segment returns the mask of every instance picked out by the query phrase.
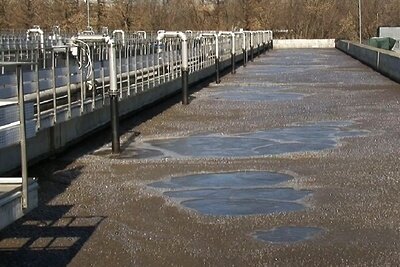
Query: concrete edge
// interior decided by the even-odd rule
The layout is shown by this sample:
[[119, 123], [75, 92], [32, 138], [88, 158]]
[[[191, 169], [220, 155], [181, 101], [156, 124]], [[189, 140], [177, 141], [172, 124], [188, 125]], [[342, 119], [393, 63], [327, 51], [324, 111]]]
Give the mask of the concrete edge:
[[339, 50], [359, 61], [385, 76], [399, 83], [400, 83], [400, 72], [398, 71], [400, 67], [400, 54], [395, 52], [377, 48], [366, 45], [360, 44], [355, 42], [344, 40], [337, 40], [335, 43], [335, 47]]

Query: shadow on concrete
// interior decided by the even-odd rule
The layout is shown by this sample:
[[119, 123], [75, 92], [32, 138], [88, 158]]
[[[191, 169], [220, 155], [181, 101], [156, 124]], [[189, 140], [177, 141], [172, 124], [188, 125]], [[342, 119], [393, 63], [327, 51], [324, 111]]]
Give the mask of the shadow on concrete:
[[39, 178], [39, 206], [22, 218], [0, 231], [0, 266], [66, 266], [75, 256], [101, 223], [107, 217], [94, 215], [92, 216], [72, 216], [68, 215], [73, 207], [73, 205], [53, 205], [49, 204], [51, 200], [65, 191], [72, 181], [78, 177], [82, 172], [83, 166], [76, 166], [72, 168], [66, 168], [73, 161], [69, 160], [53, 160], [55, 159], [35, 165], [31, 168], [30, 173]]
[[106, 217], [100, 216], [78, 217], [66, 215], [72, 207], [71, 205], [41, 205], [35, 211], [29, 214], [0, 233], [0, 266], [66, 266], [72, 260], [99, 225]]

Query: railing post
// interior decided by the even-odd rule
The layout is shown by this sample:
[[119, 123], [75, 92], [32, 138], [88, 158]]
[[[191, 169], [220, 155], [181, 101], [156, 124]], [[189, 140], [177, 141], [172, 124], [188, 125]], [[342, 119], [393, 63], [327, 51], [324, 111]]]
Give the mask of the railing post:
[[22, 208], [26, 210], [29, 206], [28, 195], [28, 185], [27, 162], [27, 151], [26, 136], [25, 113], [25, 103], [23, 85], [23, 77], [22, 68], [21, 64], [17, 64], [16, 69], [17, 84], [18, 94], [19, 118], [20, 121], [19, 128], [20, 147], [21, 151], [21, 163], [22, 185]]
[[247, 65], [247, 54], [246, 37], [246, 33], [242, 31], [240, 33], [242, 34], [243, 38], [242, 48], [243, 58], [243, 66], [246, 67]]
[[274, 32], [270, 31], [270, 49], [273, 49], [273, 33]]
[[250, 46], [251, 62], [254, 62], [254, 36], [252, 31], [250, 31]]
[[184, 105], [188, 105], [189, 100], [188, 99], [188, 73], [189, 75], [188, 68], [188, 48], [187, 39], [185, 38], [181, 38], [182, 40], [182, 64], [181, 68], [182, 76], [182, 88], [183, 86], [182, 103]]
[[235, 34], [233, 31], [231, 34], [232, 42], [231, 53], [231, 57], [232, 67], [231, 73], [234, 74], [236, 73], [235, 63], [236, 59], [235, 42], [236, 41], [235, 38]]
[[121, 152], [120, 151], [119, 126], [119, 119], [118, 96], [117, 73], [116, 50], [114, 40], [109, 40], [108, 44], [109, 48], [109, 56], [110, 90], [109, 94], [110, 96], [110, 113], [111, 117], [112, 139], [112, 153], [116, 154]]
[[216, 46], [215, 63], [216, 73], [216, 83], [219, 84], [220, 82], [220, 65], [219, 48], [219, 38], [218, 34], [214, 34], [215, 38]]

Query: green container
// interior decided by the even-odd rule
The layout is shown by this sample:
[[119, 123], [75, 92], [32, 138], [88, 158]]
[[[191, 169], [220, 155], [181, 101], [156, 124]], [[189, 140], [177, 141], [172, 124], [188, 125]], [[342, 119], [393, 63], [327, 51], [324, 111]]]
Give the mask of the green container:
[[392, 49], [396, 43], [396, 40], [392, 38], [388, 37], [376, 38], [377, 37], [369, 39], [368, 44], [370, 46], [387, 50], [392, 50]]

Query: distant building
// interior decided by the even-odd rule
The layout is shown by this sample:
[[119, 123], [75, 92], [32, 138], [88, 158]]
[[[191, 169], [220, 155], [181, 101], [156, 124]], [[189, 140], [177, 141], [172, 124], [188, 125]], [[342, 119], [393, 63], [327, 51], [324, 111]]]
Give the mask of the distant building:
[[379, 27], [378, 30], [378, 37], [390, 37], [396, 39], [396, 40], [400, 40], [400, 27]]

